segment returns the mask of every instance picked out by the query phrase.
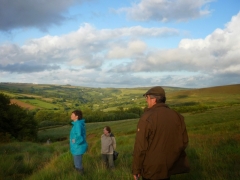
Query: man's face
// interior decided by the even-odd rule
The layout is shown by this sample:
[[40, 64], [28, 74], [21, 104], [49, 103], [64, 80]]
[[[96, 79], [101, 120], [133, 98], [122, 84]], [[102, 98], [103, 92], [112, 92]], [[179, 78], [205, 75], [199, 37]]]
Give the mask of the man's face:
[[146, 95], [146, 99], [148, 106], [148, 108], [150, 108], [154, 105], [156, 104], [156, 98], [152, 98], [148, 95]]

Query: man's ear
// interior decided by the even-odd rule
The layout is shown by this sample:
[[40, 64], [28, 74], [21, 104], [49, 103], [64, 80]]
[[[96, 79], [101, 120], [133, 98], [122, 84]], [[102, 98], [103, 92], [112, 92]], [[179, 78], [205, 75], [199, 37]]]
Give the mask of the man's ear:
[[150, 99], [155, 102], [156, 103], [157, 103], [157, 99], [155, 98]]

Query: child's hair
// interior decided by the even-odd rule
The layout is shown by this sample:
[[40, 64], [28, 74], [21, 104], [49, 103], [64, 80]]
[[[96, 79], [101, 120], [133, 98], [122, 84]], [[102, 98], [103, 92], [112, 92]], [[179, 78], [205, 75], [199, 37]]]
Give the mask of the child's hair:
[[110, 134], [111, 132], [111, 128], [109, 126], [105, 126], [105, 128]]

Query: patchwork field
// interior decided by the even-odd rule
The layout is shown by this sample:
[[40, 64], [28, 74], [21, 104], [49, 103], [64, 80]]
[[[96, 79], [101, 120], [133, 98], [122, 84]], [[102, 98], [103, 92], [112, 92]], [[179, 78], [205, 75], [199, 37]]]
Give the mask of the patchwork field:
[[[66, 109], [71, 109], [91, 107], [92, 110], [100, 110], [106, 112], [116, 110], [120, 107], [126, 108], [137, 107], [145, 108], [145, 100], [142, 95], [147, 91], [148, 87], [130, 88], [94, 88], [67, 86], [47, 85], [25, 84], [18, 83], [12, 84], [4, 83], [0, 83], [0, 91], [8, 95], [13, 98], [28, 104], [37, 108], [56, 109], [56, 108], [66, 110]], [[207, 109], [211, 108], [231, 106], [235, 104], [240, 104], [240, 83], [235, 85], [222, 86], [196, 89], [191, 89], [172, 87], [164, 87], [167, 97], [167, 104], [171, 107], [176, 108], [176, 110], [183, 112], [190, 111], [194, 111], [194, 109]], [[20, 107], [21, 103], [19, 103]]]
[[32, 110], [36, 108], [36, 106], [34, 106], [28, 103], [26, 103], [22, 101], [15, 99], [11, 99], [10, 102], [11, 100], [11, 104], [16, 104], [24, 108]]

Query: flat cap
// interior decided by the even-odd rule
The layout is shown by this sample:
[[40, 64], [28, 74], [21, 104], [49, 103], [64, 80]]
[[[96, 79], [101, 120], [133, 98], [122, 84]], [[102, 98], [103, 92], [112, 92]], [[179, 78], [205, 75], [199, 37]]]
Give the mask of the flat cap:
[[160, 96], [165, 97], [165, 92], [163, 88], [159, 86], [154, 86], [156, 87], [153, 87], [150, 89], [144, 94], [143, 95], [143, 96], [150, 95]]

